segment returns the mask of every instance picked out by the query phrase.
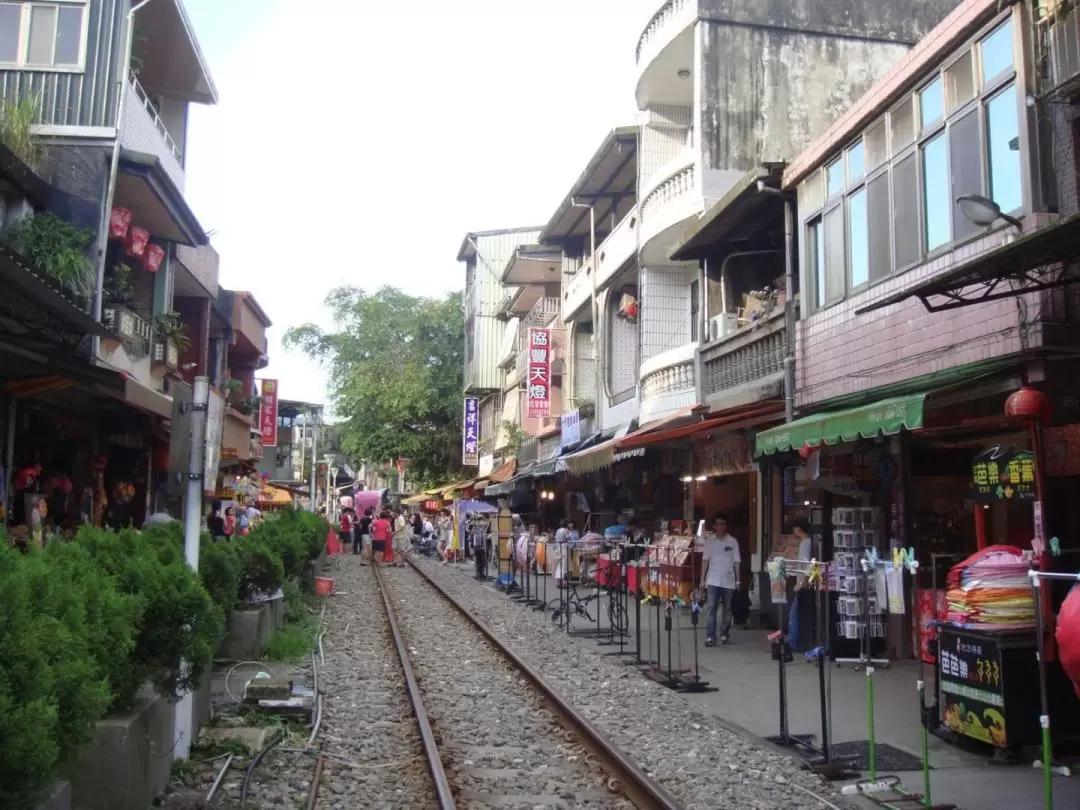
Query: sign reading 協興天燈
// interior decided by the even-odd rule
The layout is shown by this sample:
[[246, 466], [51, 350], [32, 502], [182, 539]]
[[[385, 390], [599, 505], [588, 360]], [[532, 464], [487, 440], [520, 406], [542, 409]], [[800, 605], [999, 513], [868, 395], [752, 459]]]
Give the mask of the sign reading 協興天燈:
[[479, 401], [477, 397], [465, 397], [464, 402], [462, 452], [462, 466], [477, 466], [479, 462]]
[[538, 417], [546, 417], [550, 416], [551, 394], [551, 330], [544, 328], [529, 328], [527, 336], [527, 375], [526, 384], [527, 416], [531, 418]]
[[262, 447], [277, 446], [278, 389], [276, 380], [264, 379], [261, 382], [261, 393], [259, 419]]

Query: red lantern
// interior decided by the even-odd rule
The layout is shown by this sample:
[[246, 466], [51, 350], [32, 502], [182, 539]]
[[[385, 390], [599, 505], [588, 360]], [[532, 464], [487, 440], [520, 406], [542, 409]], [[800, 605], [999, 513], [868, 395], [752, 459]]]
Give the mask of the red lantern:
[[131, 226], [125, 245], [127, 255], [136, 258], [143, 258], [150, 238], [150, 233], [145, 229], [135, 226]]
[[1049, 420], [1052, 414], [1052, 405], [1048, 397], [1040, 391], [1027, 386], [1023, 386], [1007, 398], [1005, 405], [1005, 412], [1006, 416], [1037, 418], [1044, 422]]
[[131, 210], [120, 207], [115, 207], [111, 209], [109, 224], [109, 238], [122, 240], [126, 238], [132, 221], [132, 214]]
[[169, 445], [162, 442], [156, 442], [153, 447], [152, 464], [153, 470], [158, 471], [167, 471], [169, 467]]
[[799, 454], [802, 459], [807, 460], [815, 451], [815, 449], [808, 440], [799, 450]]
[[146, 248], [143, 264], [143, 269], [148, 272], [158, 272], [165, 255], [165, 251], [161, 246], [154, 244], [149, 244]]

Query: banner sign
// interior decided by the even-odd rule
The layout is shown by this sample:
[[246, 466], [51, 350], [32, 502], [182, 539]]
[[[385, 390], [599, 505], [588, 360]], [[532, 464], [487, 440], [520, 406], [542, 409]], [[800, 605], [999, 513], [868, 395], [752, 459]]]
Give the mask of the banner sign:
[[277, 380], [263, 379], [261, 383], [261, 395], [259, 419], [262, 447], [277, 446], [278, 395]]
[[549, 417], [551, 402], [551, 359], [550, 330], [545, 328], [528, 328], [528, 349], [526, 390], [527, 396], [527, 417]]
[[938, 681], [941, 694], [940, 712], [942, 724], [952, 731], [1000, 748], [1008, 748], [1008, 728], [1006, 724], [1006, 692], [1003, 682], [1001, 653], [994, 638], [980, 634], [967, 634], [943, 626], [939, 632]]
[[576, 409], [560, 416], [560, 445], [564, 447], [581, 441], [581, 422], [580, 411]]
[[972, 464], [972, 487], [977, 500], [984, 502], [1008, 500], [1033, 499], [1035, 495], [1035, 470], [1033, 454], [1029, 451], [994, 446], [985, 450], [974, 458]]
[[465, 397], [464, 402], [462, 460], [462, 466], [477, 466], [479, 462], [479, 399], [475, 397]]

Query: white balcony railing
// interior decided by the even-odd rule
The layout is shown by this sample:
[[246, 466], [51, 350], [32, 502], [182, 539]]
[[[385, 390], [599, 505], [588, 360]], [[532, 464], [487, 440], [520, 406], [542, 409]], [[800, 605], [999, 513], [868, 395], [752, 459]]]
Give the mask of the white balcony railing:
[[663, 353], [647, 360], [641, 365], [641, 392], [640, 418], [642, 424], [653, 421], [679, 409], [694, 404], [696, 397], [695, 372], [695, 360], [696, 344], [690, 343]]
[[165, 171], [180, 191], [184, 190], [185, 178], [182, 154], [156, 110], [152, 102], [134, 75], [129, 74], [129, 79], [125, 89], [126, 96], [121, 131], [121, 142], [124, 147], [133, 151], [152, 154], [158, 157]]
[[639, 66], [642, 60], [642, 55], [667, 27], [676, 18], [695, 0], [667, 0], [663, 5], [650, 19], [639, 38], [635, 53], [636, 61]]
[[787, 350], [787, 339], [783, 306], [778, 308], [756, 323], [703, 346], [699, 349], [701, 374], [699, 400], [708, 404], [733, 407], [780, 394], [782, 387], [783, 365]]

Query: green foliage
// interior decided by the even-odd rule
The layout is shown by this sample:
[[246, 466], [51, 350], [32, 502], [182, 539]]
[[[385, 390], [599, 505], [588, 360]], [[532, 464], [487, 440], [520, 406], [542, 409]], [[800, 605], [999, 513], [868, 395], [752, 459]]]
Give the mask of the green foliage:
[[39, 171], [44, 160], [44, 150], [39, 140], [33, 133], [34, 124], [38, 117], [40, 106], [40, 94], [29, 94], [15, 100], [0, 99], [0, 141], [31, 169]]
[[185, 562], [175, 542], [168, 541], [170, 527], [163, 527], [144, 533], [128, 530], [117, 533], [84, 526], [74, 540], [85, 547], [101, 571], [116, 578], [121, 592], [133, 596], [139, 608], [134, 647], [126, 669], [112, 682], [114, 710], [130, 709], [140, 686], [149, 681], [162, 696], [174, 697], [197, 688], [217, 646], [223, 626], [223, 613], [214, 603], [197, 576]]
[[271, 637], [263, 654], [264, 659], [288, 662], [297, 661], [306, 658], [314, 648], [317, 631], [317, 618], [307, 615], [287, 624]]
[[339, 330], [327, 332], [312, 324], [291, 329], [284, 335], [285, 348], [297, 348], [329, 366], [332, 407], [342, 418], [341, 445], [347, 456], [378, 462], [403, 457], [410, 459], [409, 478], [422, 485], [448, 480], [459, 471], [464, 354], [464, 325], [461, 293], [453, 293], [441, 298], [412, 297], [392, 287], [384, 287], [371, 294], [350, 286], [332, 291], [327, 301]]
[[7, 230], [4, 238], [37, 269], [43, 272], [60, 286], [62, 290], [80, 299], [88, 299], [93, 290], [94, 278], [94, 268], [89, 256], [89, 249], [94, 237], [91, 231], [78, 228], [49, 213], [38, 213], [18, 221]]
[[274, 593], [282, 586], [285, 576], [284, 566], [278, 549], [271, 545], [263, 532], [259, 530], [234, 541], [241, 564], [240, 591], [247, 597], [256, 592], [267, 593]]
[[235, 608], [240, 598], [240, 586], [243, 568], [243, 564], [237, 545], [231, 542], [216, 542], [207, 535], [203, 535], [201, 545], [199, 563], [199, 574], [204, 587], [217, 606], [226, 614]]
[[184, 351], [191, 346], [191, 342], [187, 334], [187, 328], [178, 312], [170, 311], [157, 314], [153, 320], [153, 328], [158, 337], [165, 341], [172, 341], [180, 352]]

